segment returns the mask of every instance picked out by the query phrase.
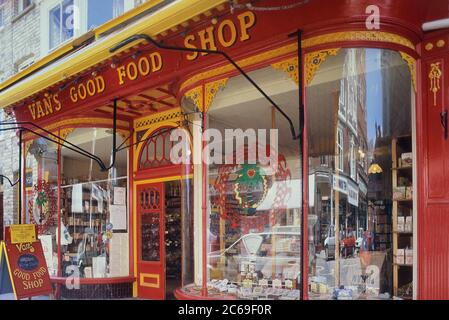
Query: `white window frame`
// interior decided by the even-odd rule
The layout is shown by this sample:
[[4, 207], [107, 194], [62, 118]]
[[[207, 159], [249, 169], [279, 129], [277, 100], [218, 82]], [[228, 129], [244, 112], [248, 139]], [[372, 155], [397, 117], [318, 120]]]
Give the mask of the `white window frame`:
[[337, 129], [336, 146], [337, 146], [336, 165], [336, 170], [343, 172], [344, 170], [344, 141], [343, 128], [339, 125]]
[[[87, 16], [88, 4], [87, 0], [72, 0], [75, 7], [73, 37], [61, 43], [54, 48], [50, 48], [50, 26], [49, 22], [50, 16], [50, 12], [54, 7], [63, 2], [63, 0], [48, 0], [42, 2], [40, 14], [41, 26], [41, 57], [46, 55], [67, 43], [79, 37], [89, 31], [87, 28]], [[134, 0], [124, 0], [124, 13], [134, 8]]]
[[[63, 2], [65, 0], [50, 0], [42, 2], [40, 14], [41, 26], [41, 56], [44, 56], [76, 38], [80, 35], [79, 28], [80, 30], [79, 19], [79, 12], [75, 9], [74, 20], [74, 24], [73, 37], [66, 40], [60, 43], [56, 46], [54, 48], [50, 48], [50, 22], [49, 24], [50, 16], [50, 11], [55, 7]], [[74, 7], [78, 9], [82, 0], [73, 0]]]
[[351, 179], [357, 182], [356, 161], [356, 148], [354, 139], [352, 136], [350, 143], [350, 175]]
[[339, 104], [339, 116], [344, 120], [346, 120], [346, 111], [347, 113], [346, 106], [346, 90], [345, 79], [343, 79], [340, 81], [340, 85]]
[[18, 7], [17, 8], [17, 14], [20, 14], [28, 8], [32, 6], [34, 2], [34, 0], [31, 0], [29, 5], [25, 6], [24, 7], [24, 2], [27, 0], [17, 0]]
[[32, 65], [35, 61], [35, 59], [34, 55], [33, 55], [21, 63], [17, 66], [17, 72], [20, 72]]

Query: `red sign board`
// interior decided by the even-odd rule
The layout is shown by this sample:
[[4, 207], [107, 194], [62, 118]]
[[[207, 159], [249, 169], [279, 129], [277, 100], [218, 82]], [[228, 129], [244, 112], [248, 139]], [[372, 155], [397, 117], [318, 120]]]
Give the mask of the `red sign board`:
[[[14, 243], [11, 242], [11, 230], [9, 226], [6, 230], [6, 242], [1, 246], [2, 254], [7, 259], [1, 259], [0, 263], [6, 263], [11, 283], [15, 296], [18, 300], [35, 296], [44, 295], [48, 295], [52, 293], [52, 288], [48, 271], [43, 251], [41, 242], [38, 240], [32, 242]], [[0, 270], [5, 270], [5, 268], [0, 268]]]

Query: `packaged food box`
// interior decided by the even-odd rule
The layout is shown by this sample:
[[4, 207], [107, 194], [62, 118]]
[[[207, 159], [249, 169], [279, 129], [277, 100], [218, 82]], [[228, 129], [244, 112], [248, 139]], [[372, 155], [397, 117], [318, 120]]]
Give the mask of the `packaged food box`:
[[413, 220], [412, 216], [407, 216], [405, 219], [405, 231], [408, 232], [413, 232]]
[[401, 157], [402, 162], [401, 160], [403, 166], [411, 166], [413, 162], [413, 155], [410, 151], [409, 153], [403, 153], [402, 152]]
[[404, 232], [405, 230], [405, 217], [403, 216], [399, 216], [397, 219], [397, 231], [400, 232]]
[[405, 262], [405, 249], [397, 249], [396, 262], [398, 264], [404, 264]]
[[413, 187], [409, 186], [410, 187], [406, 187], [406, 191], [405, 196], [406, 199], [412, 199], [413, 197]]
[[413, 250], [411, 249], [406, 249], [405, 252], [405, 264], [410, 265], [414, 264], [413, 263]]
[[393, 200], [403, 200], [405, 198], [406, 192], [406, 187], [395, 187], [393, 190]]

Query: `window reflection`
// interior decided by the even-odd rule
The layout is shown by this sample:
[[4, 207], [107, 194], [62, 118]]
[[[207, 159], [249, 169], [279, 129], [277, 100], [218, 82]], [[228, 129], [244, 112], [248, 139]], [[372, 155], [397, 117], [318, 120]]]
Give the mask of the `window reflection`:
[[[301, 196], [302, 182], [300, 177], [301, 169], [301, 156], [298, 141], [292, 138], [287, 121], [274, 110], [243, 77], [239, 76], [229, 81], [226, 87], [214, 100], [209, 112], [209, 127], [217, 130], [221, 134], [222, 139], [213, 140], [214, 156], [222, 155], [224, 159], [233, 159], [233, 164], [216, 163], [209, 166], [208, 171], [210, 209], [208, 237], [208, 256], [209, 294], [214, 295], [229, 295], [242, 299], [300, 299], [300, 242]], [[286, 74], [267, 68], [253, 72], [251, 76], [258, 81], [264, 81], [267, 87], [276, 85], [276, 92], [272, 93], [272, 98], [282, 104], [283, 108], [298, 127], [297, 119], [299, 119], [297, 87]], [[275, 152], [278, 163], [273, 167], [262, 162], [260, 151], [257, 157], [252, 158], [248, 155], [256, 149], [257, 145], [263, 145], [262, 150], [267, 150], [267, 156]], [[237, 140], [253, 129], [256, 134], [260, 128], [267, 130], [267, 135]], [[272, 144], [270, 138], [270, 129], [277, 130], [278, 140]], [[244, 91], [246, 97], [258, 97], [253, 100], [249, 99], [243, 103], [241, 99], [234, 99]], [[226, 135], [233, 129], [241, 129], [245, 133], [234, 136]], [[232, 151], [225, 149], [230, 140], [236, 146]], [[237, 162], [243, 157], [245, 161]]]
[[411, 79], [408, 66], [397, 52], [375, 49], [344, 49], [335, 57], [329, 57], [321, 67], [307, 91], [308, 124], [309, 132], [309, 231], [309, 294], [312, 299], [386, 299], [399, 295], [398, 288], [412, 281], [412, 268], [399, 270], [392, 261], [401, 248], [411, 248], [413, 242], [411, 237], [400, 238], [396, 243], [393, 227], [398, 215], [412, 216], [413, 202], [398, 203], [394, 197], [394, 192], [412, 190], [412, 171], [401, 170], [401, 174], [395, 174], [396, 162], [404, 158], [410, 159], [412, 150], [411, 107], [412, 96]]

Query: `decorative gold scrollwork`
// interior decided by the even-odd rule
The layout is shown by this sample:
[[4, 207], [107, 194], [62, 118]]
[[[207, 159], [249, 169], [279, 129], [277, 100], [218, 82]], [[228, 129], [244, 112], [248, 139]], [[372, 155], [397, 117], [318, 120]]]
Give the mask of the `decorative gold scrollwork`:
[[185, 96], [191, 99], [194, 103], [197, 108], [202, 111], [204, 110], [203, 107], [203, 87], [204, 86], [200, 85], [186, 92]]
[[307, 86], [309, 86], [313, 80], [314, 77], [316, 73], [319, 69], [322, 63], [326, 60], [329, 55], [333, 56], [337, 55], [340, 49], [341, 48], [333, 48], [335, 49], [331, 49], [313, 52], [306, 55], [305, 60], [306, 87]]
[[205, 110], [203, 111], [207, 112], [212, 104], [213, 100], [218, 92], [225, 87], [228, 80], [228, 78], [224, 78], [219, 80], [208, 83], [205, 86]]
[[441, 88], [440, 84], [440, 80], [442, 75], [442, 72], [440, 66], [440, 62], [436, 62], [438, 63], [433, 63], [430, 65], [431, 69], [429, 74], [430, 84], [430, 91], [433, 92], [434, 98], [434, 106], [437, 106], [437, 94]]
[[417, 92], [417, 86], [416, 79], [417, 75], [416, 70], [416, 60], [411, 56], [403, 52], [400, 52], [400, 54], [402, 58], [409, 66], [410, 71], [413, 85], [415, 92]]
[[299, 58], [295, 57], [290, 59], [275, 63], [271, 65], [274, 69], [280, 70], [288, 74], [291, 79], [297, 84], [299, 83], [299, 76], [298, 63], [298, 59]]

